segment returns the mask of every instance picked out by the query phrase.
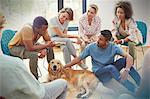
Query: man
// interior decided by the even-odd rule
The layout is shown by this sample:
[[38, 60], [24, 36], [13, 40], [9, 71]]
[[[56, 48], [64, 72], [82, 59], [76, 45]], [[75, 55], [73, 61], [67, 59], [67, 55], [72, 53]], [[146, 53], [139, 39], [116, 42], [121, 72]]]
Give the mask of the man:
[[[32, 74], [29, 73], [26, 67], [23, 63], [23, 61], [19, 58], [6, 55], [3, 54], [1, 50], [1, 43], [0, 46], [0, 80], [1, 78], [0, 85], [0, 99], [66, 99], [67, 86], [67, 82], [65, 80], [61, 79], [56, 80], [49, 83], [46, 83], [42, 84], [34, 78]], [[3, 21], [4, 23], [4, 17], [1, 16], [1, 13], [0, 16], [0, 23]], [[3, 28], [0, 28], [0, 40], [1, 42], [1, 29]], [[0, 24], [0, 27], [3, 25], [4, 24]]]
[[[33, 75], [38, 79], [38, 70], [37, 72], [38, 64], [38, 58], [43, 58], [46, 54], [47, 52], [47, 60], [49, 64], [50, 60], [54, 59], [54, 55], [52, 47], [54, 46], [54, 43], [51, 41], [47, 31], [48, 25], [48, 23], [46, 19], [40, 16], [39, 16], [35, 18], [33, 22], [33, 25], [25, 25], [22, 29], [18, 31], [9, 43], [9, 47], [11, 55], [14, 56], [20, 57], [21, 59], [25, 58], [29, 58], [30, 59], [29, 62], [30, 69]], [[47, 42], [44, 44], [37, 44], [37, 42], [40, 37], [44, 37], [42, 38]], [[46, 50], [47, 49], [49, 50]]]
[[[108, 30], [103, 30], [99, 36], [98, 39], [98, 41], [88, 45], [83, 51], [80, 55], [80, 56], [76, 58], [70, 63], [66, 64], [65, 68], [70, 67], [74, 65], [84, 59], [89, 56], [91, 56], [92, 60], [92, 69], [97, 78], [104, 84], [110, 81], [112, 77], [121, 83], [129, 90], [132, 92], [135, 92], [136, 90], [136, 86], [128, 80], [127, 79], [128, 74], [132, 75], [131, 76], [135, 81], [138, 86], [140, 83], [140, 77], [139, 75], [132, 66], [133, 62], [133, 58], [127, 53], [122, 50], [121, 48], [114, 44], [110, 42], [112, 35], [110, 31]], [[119, 59], [120, 60], [114, 61], [116, 55], [120, 55], [124, 57]], [[125, 69], [121, 75], [120, 72], [123, 67]]]

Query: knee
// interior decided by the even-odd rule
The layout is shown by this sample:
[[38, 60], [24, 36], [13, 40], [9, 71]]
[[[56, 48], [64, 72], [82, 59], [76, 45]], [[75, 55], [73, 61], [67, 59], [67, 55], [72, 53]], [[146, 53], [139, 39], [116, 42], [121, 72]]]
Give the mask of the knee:
[[113, 65], [108, 65], [106, 68], [110, 71], [116, 71], [117, 70], [115, 66]]
[[115, 66], [111, 65], [109, 65], [108, 64], [107, 69], [111, 71], [111, 70], [115, 70], [116, 69]]
[[62, 49], [63, 52], [67, 52], [68, 54], [68, 48], [65, 46], [63, 46]]
[[118, 61], [117, 59], [118, 63], [122, 64], [126, 64], [126, 58], [120, 58]]
[[61, 83], [63, 87], [64, 85], [64, 88], [67, 88], [68, 84], [66, 80], [64, 79], [58, 79]]
[[67, 85], [67, 81], [64, 79], [59, 79], [59, 81], [63, 83], [65, 85]]
[[72, 41], [69, 39], [67, 39], [66, 42], [67, 46], [69, 44], [72, 44]]
[[38, 52], [32, 52], [30, 56], [30, 59], [38, 59]]
[[81, 45], [81, 47], [83, 50], [86, 46], [86, 43], [84, 41]]
[[130, 47], [134, 47], [135, 45], [135, 43], [133, 42], [128, 42], [128, 46]]

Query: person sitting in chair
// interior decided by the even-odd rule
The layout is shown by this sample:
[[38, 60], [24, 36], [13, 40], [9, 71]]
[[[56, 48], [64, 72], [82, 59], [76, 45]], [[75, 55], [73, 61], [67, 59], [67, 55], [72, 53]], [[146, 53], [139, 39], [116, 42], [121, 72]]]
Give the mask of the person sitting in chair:
[[132, 17], [133, 11], [132, 12], [132, 7], [130, 3], [131, 2], [125, 1], [121, 1], [117, 3], [115, 9], [115, 16], [116, 16], [113, 20], [113, 27], [112, 32], [114, 40], [115, 43], [118, 44], [127, 44], [129, 47], [129, 53], [135, 60], [135, 45], [142, 43], [143, 43], [142, 36], [142, 35], [137, 27], [136, 23]]
[[[35, 18], [33, 22], [33, 25], [28, 24], [24, 26], [19, 30], [11, 40], [9, 43], [9, 49], [12, 56], [16, 56], [21, 58], [21, 59], [25, 58], [29, 58], [30, 59], [29, 62], [30, 69], [32, 73], [35, 77], [37, 80], [38, 78], [38, 70], [37, 72], [38, 64], [38, 58], [43, 58], [47, 53], [47, 60], [49, 64], [50, 60], [54, 59], [54, 55], [52, 47], [55, 45], [51, 40], [48, 34], [47, 30], [48, 26], [48, 22], [47, 21], [44, 17], [40, 16], [39, 16]], [[40, 37], [44, 37], [42, 38], [47, 42], [44, 44], [38, 44], [36, 43]], [[47, 49], [49, 50], [46, 50]]]
[[[28, 70], [21, 59], [20, 58], [6, 55], [3, 54], [1, 48], [1, 43], [0, 46], [0, 80], [1, 78], [0, 85], [0, 99], [66, 99], [67, 87], [67, 81], [63, 79], [58, 79], [48, 83], [41, 83], [35, 79], [35, 78], [32, 74], [28, 72]], [[1, 42], [1, 31], [3, 27], [3, 25], [5, 21], [5, 17], [0, 13], [0, 44]]]

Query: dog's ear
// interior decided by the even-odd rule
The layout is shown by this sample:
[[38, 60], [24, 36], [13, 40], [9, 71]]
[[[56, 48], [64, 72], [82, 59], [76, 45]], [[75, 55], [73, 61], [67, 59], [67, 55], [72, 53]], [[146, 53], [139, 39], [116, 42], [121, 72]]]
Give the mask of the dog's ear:
[[49, 62], [48, 67], [48, 72], [51, 72], [51, 66]]

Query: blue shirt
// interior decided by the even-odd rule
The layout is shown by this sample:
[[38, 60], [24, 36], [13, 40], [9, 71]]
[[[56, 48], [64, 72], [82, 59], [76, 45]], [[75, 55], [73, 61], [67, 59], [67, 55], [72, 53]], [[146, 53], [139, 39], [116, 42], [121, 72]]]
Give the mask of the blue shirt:
[[96, 42], [89, 44], [83, 51], [80, 55], [79, 57], [82, 59], [87, 58], [85, 57], [91, 56], [92, 62], [92, 69], [94, 73], [99, 69], [105, 66], [113, 63], [114, 61], [115, 55], [121, 55], [123, 54], [123, 50], [118, 46], [112, 43], [109, 43], [107, 47], [108, 48], [103, 49], [105, 48], [101, 48], [97, 46], [97, 42]]

